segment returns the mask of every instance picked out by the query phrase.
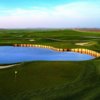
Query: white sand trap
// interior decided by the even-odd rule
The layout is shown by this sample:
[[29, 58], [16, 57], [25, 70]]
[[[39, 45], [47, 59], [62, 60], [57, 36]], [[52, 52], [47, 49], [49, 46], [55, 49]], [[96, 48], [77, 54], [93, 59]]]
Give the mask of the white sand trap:
[[88, 45], [88, 43], [75, 43], [75, 45], [80, 45], [81, 46]]
[[94, 42], [84, 42], [82, 43], [75, 43], [75, 45], [85, 46], [89, 46], [97, 44]]

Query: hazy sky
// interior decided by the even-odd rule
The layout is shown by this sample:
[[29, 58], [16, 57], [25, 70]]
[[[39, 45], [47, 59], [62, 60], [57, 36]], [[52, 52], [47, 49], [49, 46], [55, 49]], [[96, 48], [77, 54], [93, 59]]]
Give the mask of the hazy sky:
[[68, 28], [79, 27], [100, 28], [100, 0], [0, 0], [0, 28]]

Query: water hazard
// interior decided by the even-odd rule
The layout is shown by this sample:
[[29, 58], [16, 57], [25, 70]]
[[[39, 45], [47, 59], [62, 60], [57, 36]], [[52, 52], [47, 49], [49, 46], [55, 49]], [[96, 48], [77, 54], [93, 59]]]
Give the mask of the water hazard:
[[73, 52], [59, 52], [44, 48], [40, 48], [28, 47], [21, 47], [5, 46], [1, 46], [0, 49], [0, 64], [10, 64], [22, 62], [31, 61], [81, 61], [88, 60], [96, 58], [90, 55], [84, 54]]

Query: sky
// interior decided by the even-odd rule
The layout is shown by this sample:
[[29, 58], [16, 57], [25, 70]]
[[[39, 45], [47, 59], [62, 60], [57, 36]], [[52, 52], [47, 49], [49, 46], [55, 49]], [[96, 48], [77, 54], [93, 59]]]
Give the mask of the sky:
[[0, 0], [0, 28], [100, 28], [100, 0]]

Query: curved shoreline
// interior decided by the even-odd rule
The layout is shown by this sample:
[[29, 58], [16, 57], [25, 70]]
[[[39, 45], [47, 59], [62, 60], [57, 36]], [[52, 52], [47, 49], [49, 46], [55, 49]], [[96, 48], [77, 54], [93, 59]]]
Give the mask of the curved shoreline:
[[19, 64], [14, 64], [12, 65], [8, 65], [0, 66], [0, 69], [4, 69], [12, 67], [17, 65], [21, 65]]
[[[71, 49], [67, 48], [63, 49], [64, 48], [56, 48], [52, 46], [41, 45], [35, 44], [15, 44], [12, 46], [17, 47], [32, 47], [45, 48], [49, 49], [60, 52], [64, 52], [68, 51], [80, 53], [85, 54], [87, 54], [97, 58], [100, 58], [100, 53], [98, 52], [87, 49], [81, 48], [75, 48]], [[17, 63], [17, 64], [4, 65], [0, 65], [0, 69], [4, 69], [12, 67], [17, 65], [21, 65]]]
[[43, 45], [35, 44], [14, 44], [15, 47], [32, 47], [45, 48], [49, 49], [60, 52], [64, 52], [68, 51], [82, 53], [83, 54], [87, 54], [93, 56], [97, 58], [100, 57], [100, 53], [92, 50], [81, 48], [75, 48], [71, 49], [67, 48], [56, 48], [52, 46]]

